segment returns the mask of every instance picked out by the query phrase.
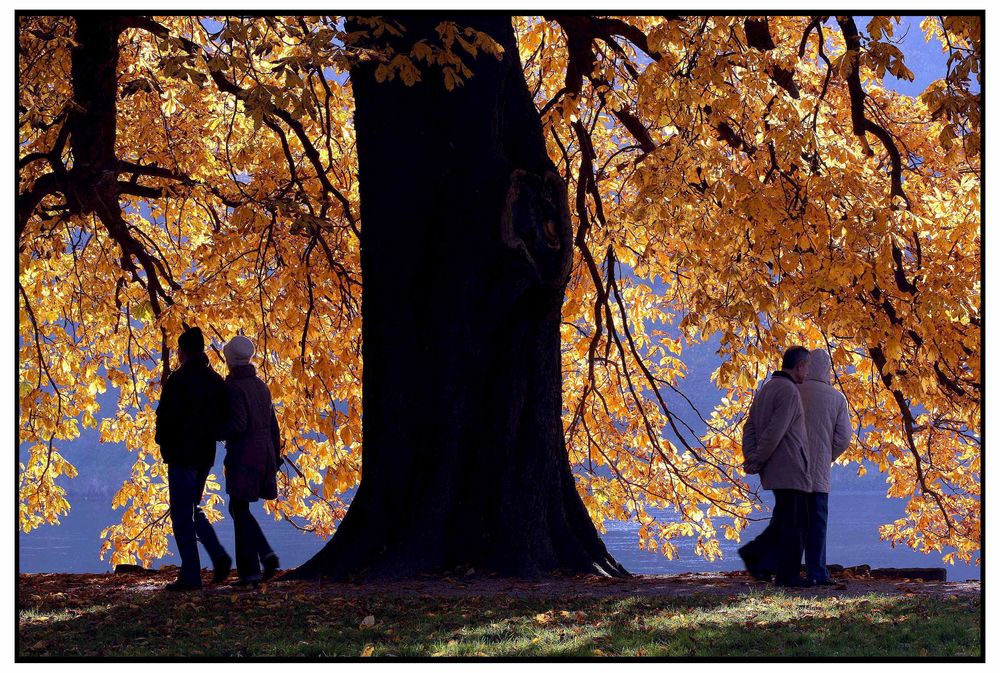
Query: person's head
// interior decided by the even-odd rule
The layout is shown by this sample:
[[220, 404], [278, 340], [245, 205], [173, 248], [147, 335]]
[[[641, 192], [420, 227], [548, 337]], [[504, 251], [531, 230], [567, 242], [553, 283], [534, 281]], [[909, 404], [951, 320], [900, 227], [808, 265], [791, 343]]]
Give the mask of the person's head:
[[783, 355], [782, 362], [782, 370], [791, 376], [795, 382], [800, 384], [805, 381], [808, 371], [808, 366], [809, 350], [801, 346], [793, 346], [786, 350]]
[[178, 339], [178, 350], [180, 362], [183, 363], [191, 357], [204, 352], [204, 337], [199, 327], [188, 328]]
[[255, 353], [255, 348], [253, 343], [249, 338], [239, 335], [234, 337], [224, 346], [223, 351], [228, 367], [232, 369], [239, 366], [248, 364]]
[[826, 383], [832, 383], [832, 362], [830, 354], [824, 349], [816, 349], [809, 352], [807, 379], [819, 381]]

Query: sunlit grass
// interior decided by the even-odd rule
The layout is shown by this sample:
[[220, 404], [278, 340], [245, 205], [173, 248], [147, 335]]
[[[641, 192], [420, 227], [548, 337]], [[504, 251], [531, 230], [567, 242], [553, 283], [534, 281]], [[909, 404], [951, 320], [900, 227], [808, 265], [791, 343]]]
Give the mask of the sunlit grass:
[[319, 594], [304, 584], [273, 584], [264, 593], [221, 591], [174, 595], [159, 591], [104, 591], [93, 605], [81, 605], [79, 595], [73, 607], [22, 604], [19, 614], [20, 654], [31, 656], [55, 656], [392, 657], [559, 657], [620, 656], [624, 657], [887, 656], [980, 656], [980, 600], [978, 596], [942, 597], [919, 595], [804, 596], [767, 589], [744, 594], [665, 597], [562, 596], [548, 599], [536, 596], [412, 596], [366, 595], [354, 598]]

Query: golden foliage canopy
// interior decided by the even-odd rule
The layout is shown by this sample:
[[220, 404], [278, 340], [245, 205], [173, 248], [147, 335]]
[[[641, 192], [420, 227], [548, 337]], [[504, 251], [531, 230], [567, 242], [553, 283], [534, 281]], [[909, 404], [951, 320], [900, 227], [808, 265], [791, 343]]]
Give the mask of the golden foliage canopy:
[[[576, 234], [574, 266], [563, 310], [564, 422], [580, 493], [595, 522], [629, 518], [640, 523], [640, 545], [673, 556], [677, 536], [696, 536], [698, 554], [719, 556], [718, 529], [734, 540], [760, 503], [740, 469], [740, 426], [755, 389], [790, 343], [829, 349], [858, 432], [844, 462], [870, 461], [887, 475], [888, 496], [908, 499], [905, 518], [882, 526], [883, 538], [967, 560], [980, 545], [980, 18], [927, 16], [920, 27], [948, 53], [948, 73], [915, 99], [885, 87], [885, 78], [913, 78], [893, 36], [899, 17], [874, 17], [861, 31], [852, 17], [553, 16], [513, 18], [526, 80], [535, 98], [552, 158], [568, 184]], [[136, 455], [131, 477], [114, 498], [123, 518], [103, 533], [111, 561], [148, 560], [166, 553], [166, 474], [153, 439], [153, 413], [172, 344], [185, 324], [199, 324], [217, 347], [238, 332], [252, 337], [264, 355], [259, 367], [279, 407], [287, 460], [272, 513], [325, 537], [333, 531], [360, 476], [361, 406], [359, 208], [349, 66], [356, 59], [380, 59], [379, 77], [414, 84], [437, 68], [450, 89], [475, 76], [475, 60], [500, 55], [491, 38], [444, 20], [435, 41], [420, 41], [409, 54], [361, 50], [338, 17], [118, 17], [112, 24], [118, 53], [109, 96], [99, 96], [101, 69], [81, 70], [89, 37], [71, 16], [19, 16], [18, 195], [20, 439], [29, 450], [18, 474], [22, 530], [57, 521], [69, 508], [59, 478], [77, 475], [55, 446], [95, 426], [104, 442], [121, 442]], [[707, 432], [687, 429], [664, 396], [684, 375], [684, 348], [713, 337], [720, 338], [719, 405], [706, 413]], [[374, 36], [406, 29], [394, 20], [368, 16], [362, 22]], [[101, 409], [97, 398], [109, 386], [118, 391], [116, 407]], [[73, 85], [95, 87], [89, 108]], [[653, 516], [660, 507], [680, 513], [672, 523]]]

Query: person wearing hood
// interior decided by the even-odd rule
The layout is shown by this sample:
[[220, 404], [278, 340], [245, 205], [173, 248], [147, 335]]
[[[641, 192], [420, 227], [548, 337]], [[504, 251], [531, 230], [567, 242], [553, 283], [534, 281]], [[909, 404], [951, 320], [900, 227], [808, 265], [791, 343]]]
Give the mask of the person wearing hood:
[[237, 573], [239, 586], [255, 585], [273, 576], [279, 567], [279, 561], [250, 510], [250, 503], [259, 499], [272, 500], [277, 497], [276, 475], [281, 461], [279, 428], [269, 388], [257, 375], [254, 365], [249, 364], [255, 353], [254, 344], [245, 336], [236, 336], [225, 345], [223, 351], [229, 370], [226, 382], [229, 400], [228, 424], [226, 430], [226, 491], [230, 497], [229, 510], [234, 522]]
[[750, 408], [743, 434], [744, 471], [748, 474], [760, 474], [762, 488], [773, 491], [775, 502], [770, 523], [761, 534], [740, 548], [738, 552], [751, 576], [759, 580], [769, 580], [773, 574], [775, 585], [785, 587], [807, 587], [813, 584], [800, 576], [800, 567], [808, 525], [807, 514], [807, 500], [811, 488], [802, 405], [798, 388], [805, 379], [809, 351], [801, 346], [793, 346], [784, 352], [781, 370], [774, 373], [757, 393]]
[[816, 349], [809, 353], [806, 380], [799, 386], [808, 440], [811, 488], [808, 499], [809, 525], [805, 547], [806, 577], [817, 585], [833, 585], [826, 564], [826, 540], [828, 513], [828, 500], [831, 484], [831, 465], [849, 446], [853, 432], [849, 416], [846, 396], [832, 385], [832, 364], [830, 355], [826, 350]]
[[213, 563], [214, 570], [213, 583], [220, 582], [228, 576], [232, 566], [232, 559], [225, 551], [200, 505], [207, 478], [215, 461], [216, 447], [226, 412], [227, 395], [223, 379], [212, 369], [204, 349], [204, 338], [200, 329], [195, 327], [185, 331], [178, 339], [180, 367], [167, 377], [156, 409], [155, 440], [160, 447], [161, 456], [167, 467], [169, 510], [174, 535], [181, 561], [179, 578], [165, 587], [172, 592], [201, 589], [201, 566], [197, 542], [201, 541]]

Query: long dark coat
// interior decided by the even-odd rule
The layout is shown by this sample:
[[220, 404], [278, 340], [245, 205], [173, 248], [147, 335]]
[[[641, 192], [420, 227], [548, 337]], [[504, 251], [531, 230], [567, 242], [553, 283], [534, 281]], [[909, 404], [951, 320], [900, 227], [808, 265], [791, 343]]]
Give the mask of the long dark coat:
[[213, 370], [205, 353], [191, 356], [167, 378], [156, 411], [155, 440], [160, 447], [161, 455], [165, 463], [175, 465], [200, 469], [213, 466], [215, 459], [216, 441], [222, 439], [224, 420], [227, 410], [227, 392], [222, 377]]
[[257, 377], [254, 366], [249, 364], [234, 367], [226, 379], [226, 385], [229, 395], [229, 410], [226, 434], [226, 455], [224, 463], [226, 474], [226, 492], [234, 497], [251, 502], [260, 499], [271, 500], [277, 498], [276, 473], [281, 462], [280, 451], [280, 433], [270, 393], [265, 383]]

